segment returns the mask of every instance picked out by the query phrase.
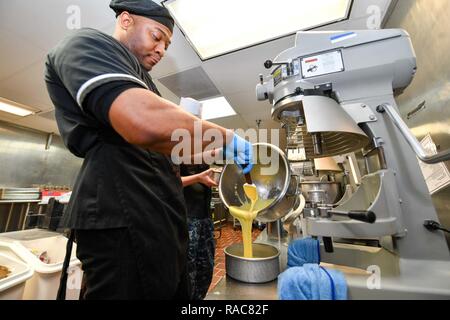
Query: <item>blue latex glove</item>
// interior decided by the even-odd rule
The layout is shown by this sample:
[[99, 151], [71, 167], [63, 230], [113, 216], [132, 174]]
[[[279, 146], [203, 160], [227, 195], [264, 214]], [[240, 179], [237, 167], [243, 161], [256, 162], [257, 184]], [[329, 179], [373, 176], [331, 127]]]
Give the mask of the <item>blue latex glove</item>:
[[226, 160], [232, 160], [242, 169], [244, 174], [248, 173], [252, 170], [253, 166], [253, 147], [251, 143], [246, 140], [235, 134], [234, 135], [232, 141], [224, 148]]

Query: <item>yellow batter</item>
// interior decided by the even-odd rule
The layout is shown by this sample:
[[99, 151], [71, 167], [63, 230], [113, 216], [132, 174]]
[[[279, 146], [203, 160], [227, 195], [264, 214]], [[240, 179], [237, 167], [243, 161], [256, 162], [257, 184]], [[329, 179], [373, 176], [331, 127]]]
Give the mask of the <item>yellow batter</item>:
[[231, 215], [238, 219], [241, 225], [243, 241], [244, 251], [244, 257], [249, 258], [253, 257], [252, 248], [252, 224], [258, 213], [260, 211], [268, 207], [275, 199], [264, 200], [260, 200], [258, 196], [257, 190], [255, 185], [244, 184], [244, 191], [246, 195], [250, 200], [250, 203], [246, 203], [240, 207], [232, 207], [234, 206], [229, 207]]

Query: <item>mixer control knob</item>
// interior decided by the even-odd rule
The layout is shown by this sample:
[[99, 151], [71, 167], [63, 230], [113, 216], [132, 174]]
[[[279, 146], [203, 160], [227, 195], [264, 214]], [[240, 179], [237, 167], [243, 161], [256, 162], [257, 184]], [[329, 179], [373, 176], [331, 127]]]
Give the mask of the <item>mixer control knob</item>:
[[273, 65], [273, 62], [270, 60], [266, 60], [268, 61], [265, 61], [264, 65], [266, 69], [270, 69]]

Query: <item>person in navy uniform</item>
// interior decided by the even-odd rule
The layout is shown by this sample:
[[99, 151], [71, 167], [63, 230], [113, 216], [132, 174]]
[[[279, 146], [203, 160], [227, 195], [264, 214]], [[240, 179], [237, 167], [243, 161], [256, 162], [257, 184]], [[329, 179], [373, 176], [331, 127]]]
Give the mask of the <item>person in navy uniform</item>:
[[[93, 29], [81, 29], [70, 34], [48, 53], [45, 65], [45, 79], [49, 95], [54, 105], [57, 124], [65, 145], [74, 155], [84, 159], [73, 189], [71, 198], [62, 220], [62, 226], [71, 230], [69, 245], [75, 239], [77, 246], [77, 256], [82, 263], [86, 285], [84, 299], [190, 299], [190, 288], [187, 273], [187, 252], [188, 238], [185, 203], [179, 169], [171, 160], [170, 154], [177, 141], [171, 141], [171, 133], [178, 128], [185, 128], [193, 135], [196, 118], [169, 101], [161, 98], [149, 72], [163, 57], [171, 42], [174, 22], [167, 9], [151, 1], [111, 0], [110, 6], [116, 14], [116, 27], [112, 36]], [[248, 142], [226, 129], [203, 120], [202, 130], [214, 129], [219, 131], [225, 141], [224, 158], [233, 159], [245, 170], [251, 170], [252, 152]], [[58, 298], [64, 298], [64, 271]], [[210, 141], [201, 141], [204, 149]], [[70, 255], [68, 250], [66, 266]]]
[[[212, 192], [211, 188], [218, 185], [214, 179], [214, 170], [207, 164], [200, 164], [181, 164], [180, 169], [182, 179], [184, 196], [186, 203], [189, 240], [188, 247], [188, 273], [191, 289], [191, 300], [201, 300], [205, 298], [211, 283], [214, 269], [215, 246], [214, 233], [214, 225], [211, 216], [211, 204]], [[201, 120], [203, 108], [202, 103], [191, 98], [186, 98], [182, 97], [179, 106]]]
[[186, 203], [189, 240], [188, 247], [188, 273], [191, 289], [191, 300], [201, 300], [205, 298], [211, 283], [214, 269], [215, 246], [214, 233], [214, 225], [211, 216], [211, 204], [212, 192], [211, 188], [218, 185], [213, 179], [214, 171], [206, 164], [194, 164], [188, 165], [182, 164], [180, 167], [184, 189], [183, 191]]

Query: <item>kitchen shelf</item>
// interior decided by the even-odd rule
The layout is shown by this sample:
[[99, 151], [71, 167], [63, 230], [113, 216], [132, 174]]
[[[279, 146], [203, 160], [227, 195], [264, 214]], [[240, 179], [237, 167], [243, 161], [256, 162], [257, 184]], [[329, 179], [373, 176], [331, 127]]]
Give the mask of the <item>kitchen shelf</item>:
[[0, 200], [0, 204], [5, 203], [5, 204], [10, 203], [36, 203], [41, 202], [41, 199], [34, 199], [32, 200]]

